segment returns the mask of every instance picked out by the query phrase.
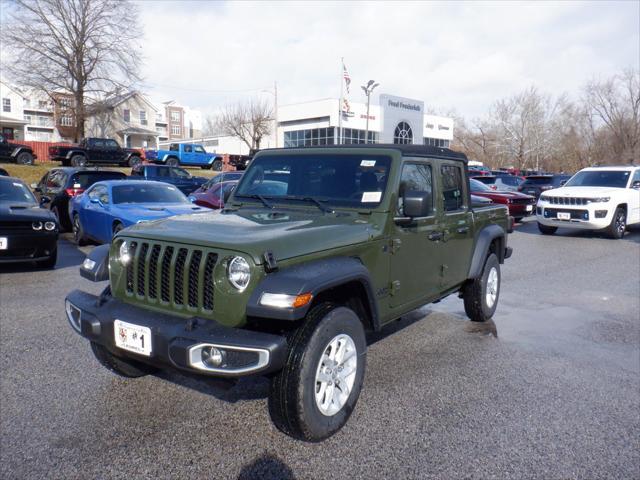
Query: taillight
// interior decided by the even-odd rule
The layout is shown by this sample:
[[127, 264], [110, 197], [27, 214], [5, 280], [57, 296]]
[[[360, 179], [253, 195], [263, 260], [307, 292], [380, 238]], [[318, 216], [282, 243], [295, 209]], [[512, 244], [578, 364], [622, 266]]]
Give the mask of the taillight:
[[65, 190], [68, 195], [72, 197], [80, 194], [84, 192], [84, 189], [80, 188], [67, 188]]

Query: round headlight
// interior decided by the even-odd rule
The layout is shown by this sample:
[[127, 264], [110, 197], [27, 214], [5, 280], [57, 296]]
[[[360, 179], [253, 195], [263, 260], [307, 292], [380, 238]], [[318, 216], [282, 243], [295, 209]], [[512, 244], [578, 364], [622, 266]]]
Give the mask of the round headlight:
[[45, 222], [44, 227], [47, 231], [51, 231], [55, 229], [56, 227], [56, 226], [55, 222], [49, 221], [47, 222]]
[[39, 221], [36, 221], [32, 223], [32, 226], [33, 230], [39, 231], [42, 230], [43, 226], [43, 223]]
[[250, 280], [250, 267], [247, 261], [241, 257], [233, 257], [229, 263], [227, 269], [228, 279], [233, 286], [242, 292], [248, 285]]
[[123, 266], [126, 266], [131, 260], [131, 255], [129, 250], [129, 246], [127, 241], [123, 241], [119, 249], [119, 254], [118, 258], [120, 262]]

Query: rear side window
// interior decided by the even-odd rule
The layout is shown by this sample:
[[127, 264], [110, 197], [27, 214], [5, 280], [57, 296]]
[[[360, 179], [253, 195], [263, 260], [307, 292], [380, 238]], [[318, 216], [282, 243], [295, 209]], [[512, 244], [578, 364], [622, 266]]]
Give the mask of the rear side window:
[[462, 172], [461, 168], [451, 165], [442, 165], [441, 169], [442, 179], [442, 185], [443, 189], [442, 193], [443, 197], [444, 211], [447, 212], [455, 211], [461, 209], [463, 205], [463, 193]]
[[547, 185], [552, 183], [552, 178], [550, 177], [527, 177], [524, 183], [524, 184], [529, 185]]
[[126, 178], [126, 175], [120, 172], [80, 172], [75, 174], [71, 177], [70, 186], [73, 186], [78, 184], [81, 186], [78, 188], [86, 189], [90, 186], [99, 181], [123, 179]]
[[178, 151], [179, 149], [179, 148], [178, 144], [171, 144], [169, 148], [170, 151]]

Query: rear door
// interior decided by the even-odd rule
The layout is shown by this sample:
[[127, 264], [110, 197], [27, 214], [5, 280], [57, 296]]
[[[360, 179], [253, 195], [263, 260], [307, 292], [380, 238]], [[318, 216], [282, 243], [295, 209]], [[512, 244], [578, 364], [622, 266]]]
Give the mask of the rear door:
[[[437, 295], [439, 288], [438, 268], [441, 245], [430, 236], [438, 230], [437, 213], [433, 208], [430, 216], [415, 219], [413, 225], [403, 226], [395, 224], [390, 247], [392, 251], [390, 273], [390, 307], [395, 308], [422, 302]], [[414, 191], [431, 192], [433, 206], [435, 202], [434, 175], [436, 172], [433, 160], [416, 158], [407, 160], [402, 167], [401, 178], [398, 190], [398, 202], [396, 216], [403, 218], [402, 197], [405, 192]]]
[[439, 162], [438, 174], [440, 196], [438, 209], [439, 213], [437, 218], [438, 230], [442, 235], [440, 242], [442, 255], [438, 257], [440, 282], [443, 289], [451, 288], [463, 282], [467, 277], [473, 249], [473, 217], [469, 205], [469, 197], [468, 184], [465, 170], [461, 162], [441, 160]]

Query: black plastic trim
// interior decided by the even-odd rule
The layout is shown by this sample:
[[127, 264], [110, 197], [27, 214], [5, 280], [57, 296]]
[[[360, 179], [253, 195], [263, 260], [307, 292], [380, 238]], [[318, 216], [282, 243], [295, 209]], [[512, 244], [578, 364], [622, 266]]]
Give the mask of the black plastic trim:
[[[506, 247], [506, 234], [503, 228], [495, 224], [487, 226], [481, 230], [477, 236], [473, 255], [468, 275], [468, 279], [477, 278], [481, 275], [485, 260], [491, 244], [495, 238], [502, 238], [502, 246]], [[498, 253], [498, 259], [500, 263], [503, 263], [505, 258], [505, 252], [503, 247]]]

